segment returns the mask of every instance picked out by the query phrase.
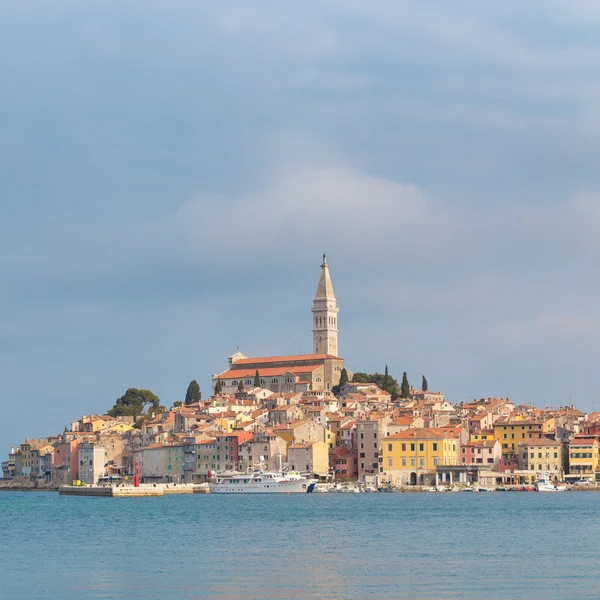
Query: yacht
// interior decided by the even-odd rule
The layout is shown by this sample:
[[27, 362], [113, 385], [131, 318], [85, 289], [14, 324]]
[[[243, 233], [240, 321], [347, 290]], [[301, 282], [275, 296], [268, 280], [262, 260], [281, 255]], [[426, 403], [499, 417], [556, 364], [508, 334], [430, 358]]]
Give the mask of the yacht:
[[285, 474], [257, 471], [250, 474], [236, 473], [216, 475], [216, 481], [209, 483], [211, 493], [226, 493], [230, 494], [253, 493], [313, 493], [317, 480], [305, 478], [298, 473]]

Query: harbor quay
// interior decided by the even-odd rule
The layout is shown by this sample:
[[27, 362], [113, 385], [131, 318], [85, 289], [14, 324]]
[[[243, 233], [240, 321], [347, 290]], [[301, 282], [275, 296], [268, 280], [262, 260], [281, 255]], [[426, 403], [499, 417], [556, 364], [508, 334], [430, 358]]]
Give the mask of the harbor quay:
[[[249, 358], [238, 349], [228, 357], [226, 369], [211, 376], [211, 391], [205, 399], [196, 380], [191, 381], [184, 396], [167, 406], [150, 390], [130, 388], [108, 409], [74, 418], [63, 432], [43, 438], [27, 438], [12, 449], [2, 465], [1, 489], [60, 489], [60, 494], [130, 496], [192, 493], [199, 484], [230, 493], [286, 489], [319, 491], [468, 490], [593, 490], [600, 481], [600, 412], [586, 413], [572, 404], [552, 408], [516, 402], [507, 397], [488, 397], [450, 402], [441, 390], [432, 391], [424, 374], [417, 385], [411, 385], [406, 372], [398, 382], [384, 365], [380, 372], [351, 371], [340, 356], [338, 321], [340, 316], [327, 257], [323, 255], [311, 309], [312, 353]], [[270, 473], [269, 483], [255, 473]]]

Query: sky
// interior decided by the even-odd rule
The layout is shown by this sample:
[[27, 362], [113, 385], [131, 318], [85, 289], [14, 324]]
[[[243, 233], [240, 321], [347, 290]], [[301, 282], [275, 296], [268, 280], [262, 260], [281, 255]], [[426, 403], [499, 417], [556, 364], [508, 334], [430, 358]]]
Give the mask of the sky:
[[322, 253], [326, 251], [339, 306], [339, 351], [351, 371], [406, 373], [418, 388], [422, 375], [453, 402], [494, 395], [540, 406], [575, 405], [584, 410], [600, 409], [596, 393], [600, 330], [598, 263], [600, 256], [600, 4], [596, 0], [483, 2], [308, 0], [301, 2], [94, 1], [0, 2], [0, 454], [29, 437], [53, 435], [82, 414], [105, 412], [128, 387], [149, 388], [168, 406], [181, 399], [193, 378], [209, 396], [211, 374], [222, 371], [237, 347], [249, 357], [312, 352], [311, 309]]

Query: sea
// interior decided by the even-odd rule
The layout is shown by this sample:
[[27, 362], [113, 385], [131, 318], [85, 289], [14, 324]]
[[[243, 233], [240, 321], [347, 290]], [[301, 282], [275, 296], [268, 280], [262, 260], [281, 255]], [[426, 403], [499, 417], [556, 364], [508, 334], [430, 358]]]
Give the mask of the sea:
[[585, 492], [545, 493], [405, 493], [266, 495], [196, 495], [149, 498], [106, 498], [64, 497], [50, 492], [0, 492], [0, 598], [7, 600], [48, 600], [117, 599], [171, 600], [209, 598], [234, 600], [261, 599], [536, 599], [600, 598], [600, 493]]

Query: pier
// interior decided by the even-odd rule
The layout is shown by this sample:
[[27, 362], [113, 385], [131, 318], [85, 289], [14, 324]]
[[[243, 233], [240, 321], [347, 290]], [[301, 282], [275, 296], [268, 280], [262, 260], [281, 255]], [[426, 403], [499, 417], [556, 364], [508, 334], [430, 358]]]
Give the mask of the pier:
[[138, 486], [128, 485], [64, 485], [59, 488], [59, 494], [73, 496], [120, 497], [157, 497], [172, 494], [179, 495], [183, 494], [206, 493], [210, 492], [208, 486], [195, 484], [142, 484]]

